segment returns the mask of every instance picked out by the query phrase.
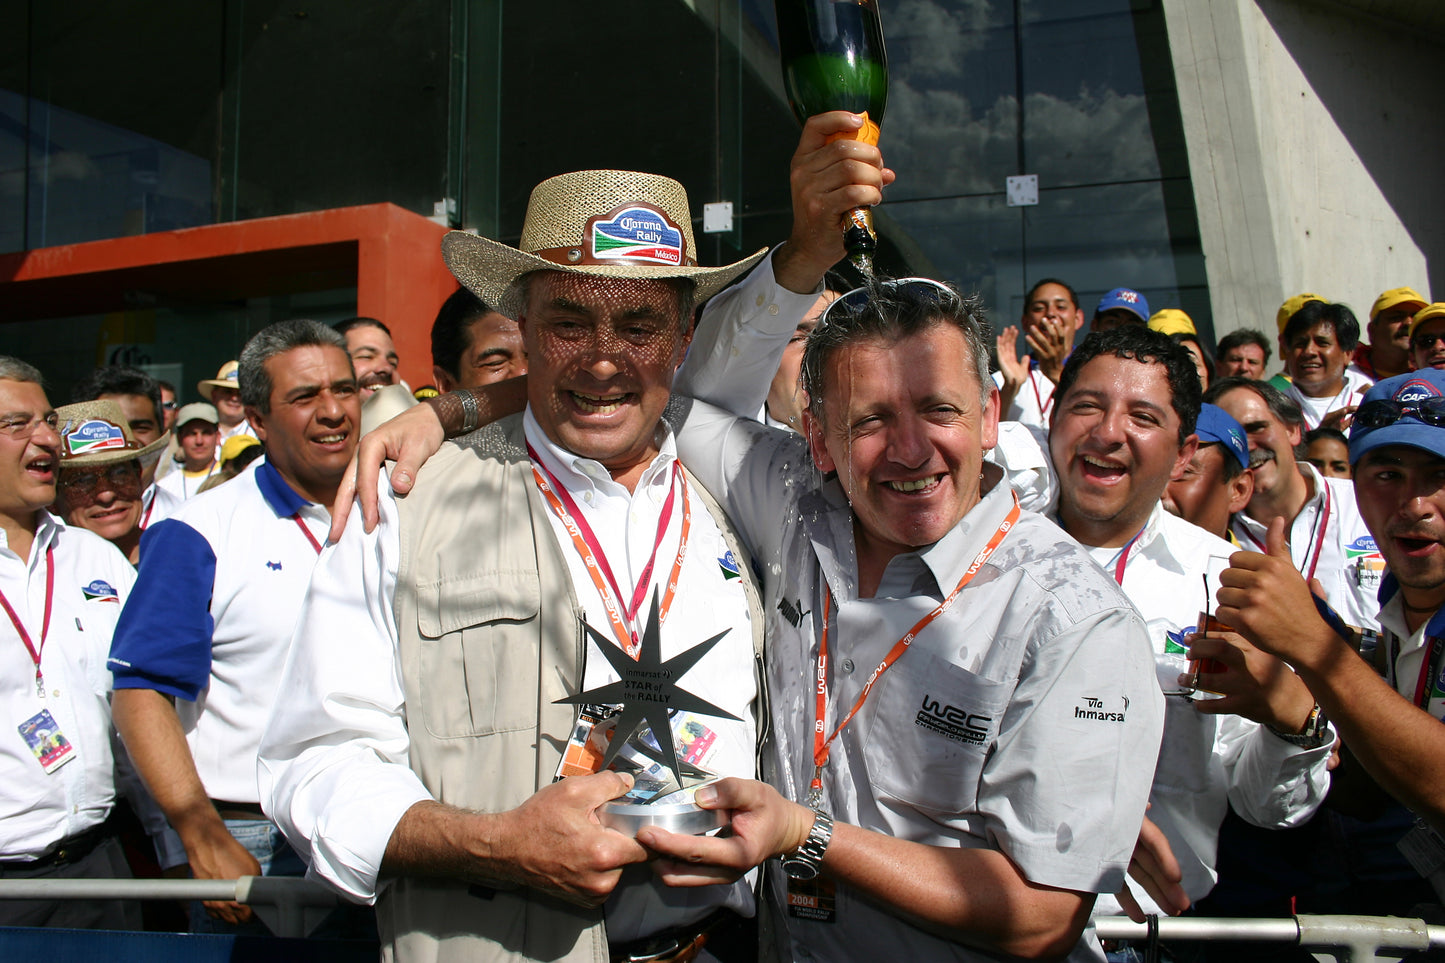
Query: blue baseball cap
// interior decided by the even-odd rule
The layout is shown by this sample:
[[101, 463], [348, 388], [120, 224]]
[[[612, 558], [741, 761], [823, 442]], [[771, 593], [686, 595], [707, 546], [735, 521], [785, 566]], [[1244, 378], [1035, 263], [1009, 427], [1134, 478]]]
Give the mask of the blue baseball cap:
[[1349, 442], [1349, 460], [1352, 467], [1369, 451], [1385, 446], [1402, 445], [1418, 448], [1445, 459], [1445, 428], [1427, 423], [1414, 414], [1404, 414], [1393, 421], [1375, 428], [1366, 427], [1373, 419], [1367, 409], [1372, 403], [1381, 401], [1408, 408], [1426, 403], [1433, 409], [1438, 408], [1440, 419], [1445, 419], [1445, 398], [1445, 370], [1428, 368], [1381, 380], [1365, 394], [1351, 427]]
[[1232, 455], [1241, 468], [1247, 468], [1249, 464], [1249, 453], [1246, 433], [1240, 424], [1222, 408], [1206, 403], [1201, 405], [1196, 428], [1196, 432], [1201, 445], [1216, 443], [1222, 444], [1227, 452]]
[[1109, 291], [1100, 301], [1093, 316], [1097, 318], [1101, 313], [1114, 308], [1121, 308], [1129, 311], [1138, 316], [1141, 323], [1147, 324], [1151, 312], [1146, 298], [1139, 292], [1132, 289], [1120, 287]]

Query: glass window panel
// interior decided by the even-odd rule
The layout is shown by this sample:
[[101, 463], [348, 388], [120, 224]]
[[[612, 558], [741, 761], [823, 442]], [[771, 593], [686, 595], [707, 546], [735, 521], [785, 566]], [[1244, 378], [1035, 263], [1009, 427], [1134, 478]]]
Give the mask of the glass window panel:
[[[685, 184], [696, 216], [705, 202], [717, 200], [717, 147], [714, 127], [715, 35], [710, 23], [678, 0], [629, 0], [624, 16], [617, 5], [575, 1], [555, 4], [509, 3], [504, 7], [505, 36], [535, 38], [537, 42], [506, 42], [502, 48], [501, 91], [499, 237], [513, 242], [519, 236], [531, 188], [549, 176], [582, 169], [638, 170], [667, 175]], [[492, 132], [472, 130], [470, 137], [493, 136]], [[778, 174], [786, 185], [786, 166]]]
[[1155, 182], [1042, 191], [1039, 206], [1024, 209], [1028, 248], [1027, 267], [1030, 278], [1059, 277], [1075, 287], [1086, 314], [1091, 317], [1101, 295], [1120, 285], [1142, 291], [1153, 311], [1166, 307], [1184, 307], [1207, 337], [1212, 331], [1199, 239], [1173, 233], [1163, 184]]
[[1135, 28], [1131, 0], [1027, 0], [1021, 26], [1022, 45], [1024, 172], [1038, 174], [1042, 188], [1146, 179], [1160, 176]]
[[19, 87], [8, 73], [5, 88], [24, 97], [25, 135], [28, 145], [26, 245], [32, 248], [198, 225], [211, 221], [221, 14], [211, 5], [120, 0], [100, 5], [30, 4], [29, 73]]
[[239, 219], [388, 201], [429, 217], [446, 192], [451, 0], [412, 0], [406, 3], [313, 0], [305, 4], [247, 3], [227, 26], [228, 66], [224, 132], [236, 145], [224, 171], [222, 219]]

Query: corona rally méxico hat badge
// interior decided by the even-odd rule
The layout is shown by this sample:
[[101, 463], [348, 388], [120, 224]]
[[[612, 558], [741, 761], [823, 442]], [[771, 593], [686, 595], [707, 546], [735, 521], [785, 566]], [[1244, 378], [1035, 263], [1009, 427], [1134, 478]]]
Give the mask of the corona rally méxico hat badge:
[[675, 266], [683, 262], [683, 235], [681, 230], [667, 219], [666, 215], [654, 209], [637, 205], [630, 205], [606, 215], [589, 219], [586, 229], [594, 259], [652, 263]]

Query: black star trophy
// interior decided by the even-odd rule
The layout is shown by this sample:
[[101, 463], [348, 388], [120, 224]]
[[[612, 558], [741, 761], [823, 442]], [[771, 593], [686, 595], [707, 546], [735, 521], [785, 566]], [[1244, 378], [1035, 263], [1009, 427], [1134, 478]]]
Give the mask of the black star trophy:
[[[597, 812], [603, 824], [631, 836], [644, 826], [655, 825], [680, 834], [703, 834], [728, 825], [726, 810], [703, 810], [691, 800], [694, 790], [718, 777], [689, 760], [698, 754], [679, 755], [674, 734], [675, 724], [691, 750], [711, 740], [710, 728], [695, 716], [739, 718], [683, 689], [678, 682], [728, 633], [726, 629], [664, 662], [661, 658], [658, 596], [655, 592], [636, 660], [584, 620], [583, 626], [618, 675], [618, 681], [556, 701], [581, 707], [578, 734], [593, 745], [606, 738], [606, 750], [597, 769], [613, 769], [634, 775], [634, 787], [628, 794], [601, 807]], [[584, 720], [594, 723], [589, 734], [583, 734]]]

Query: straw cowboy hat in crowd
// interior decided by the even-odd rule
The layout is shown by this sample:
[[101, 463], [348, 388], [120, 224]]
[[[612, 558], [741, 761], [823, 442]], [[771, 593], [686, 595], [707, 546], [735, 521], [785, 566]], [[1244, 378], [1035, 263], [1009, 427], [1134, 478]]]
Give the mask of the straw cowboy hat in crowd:
[[527, 273], [544, 270], [616, 279], [683, 279], [693, 282], [695, 302], [707, 299], [750, 269], [766, 252], [766, 248], [732, 265], [712, 268], [698, 266], [689, 205], [683, 185], [671, 178], [638, 172], [595, 170], [558, 175], [540, 183], [531, 194], [518, 248], [462, 231], [450, 231], [442, 240], [443, 259], [456, 278], [476, 295], [515, 316], [520, 305], [514, 282]]
[[136, 459], [144, 460], [159, 454], [169, 442], [169, 432], [148, 445], [142, 445], [131, 432], [128, 421], [121, 407], [115, 401], [97, 400], [63, 406], [56, 409], [59, 439], [61, 439], [59, 469], [102, 467]]

